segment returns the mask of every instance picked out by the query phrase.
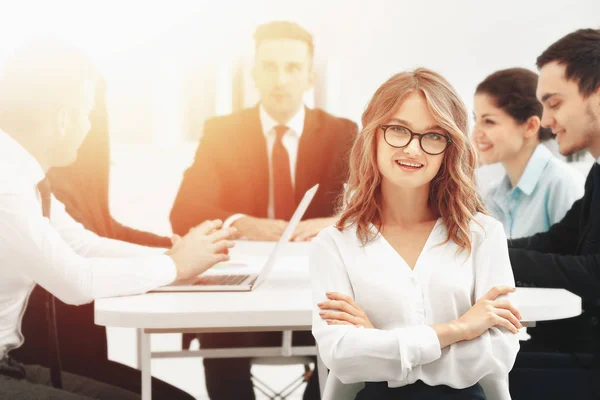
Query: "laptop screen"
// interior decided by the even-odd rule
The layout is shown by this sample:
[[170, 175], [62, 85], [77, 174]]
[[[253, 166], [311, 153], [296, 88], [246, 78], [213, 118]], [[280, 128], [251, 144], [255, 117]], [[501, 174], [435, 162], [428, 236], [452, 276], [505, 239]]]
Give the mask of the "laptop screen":
[[289, 241], [297, 226], [307, 209], [315, 195], [319, 186], [318, 184], [307, 190], [290, 220], [277, 244], [268, 259], [267, 262], [259, 274], [254, 285], [256, 287], [262, 282], [272, 269], [279, 254], [283, 246]]

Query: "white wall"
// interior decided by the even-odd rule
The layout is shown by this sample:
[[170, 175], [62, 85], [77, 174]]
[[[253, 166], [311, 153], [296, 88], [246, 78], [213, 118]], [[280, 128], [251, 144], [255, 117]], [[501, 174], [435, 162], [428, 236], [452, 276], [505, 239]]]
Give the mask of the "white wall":
[[[442, 73], [452, 82], [470, 108], [475, 85], [495, 69], [516, 66], [534, 68], [535, 57], [552, 42], [575, 28], [600, 27], [600, 0], [576, 0], [569, 2], [552, 2], [541, 0], [495, 2], [468, 0], [453, 2], [441, 0], [412, 1], [382, 0], [319, 0], [189, 1], [177, 0], [159, 4], [131, 0], [97, 2], [65, 0], [7, 2], [3, 10], [3, 22], [0, 26], [0, 63], [10, 49], [25, 35], [38, 31], [49, 31], [73, 41], [90, 53], [107, 77], [109, 84], [109, 105], [114, 141], [141, 143], [177, 143], [185, 138], [186, 113], [177, 110], [177, 105], [186, 110], [189, 95], [186, 91], [187, 79], [199, 80], [204, 85], [193, 87], [194, 92], [205, 90], [208, 94], [215, 91], [215, 69], [230, 67], [238, 57], [252, 55], [252, 33], [257, 24], [276, 19], [295, 20], [314, 34], [319, 72], [325, 74], [331, 93], [327, 93], [327, 108], [339, 115], [358, 121], [366, 103], [376, 88], [394, 72], [425, 65]], [[196, 94], [193, 101], [205, 103], [194, 108], [208, 115], [217, 112], [214, 96], [198, 99]]]
[[[253, 47], [251, 36], [257, 24], [276, 19], [287, 19], [296, 21], [312, 32], [316, 43], [317, 72], [328, 75], [320, 81], [330, 89], [326, 96], [326, 103], [321, 105], [333, 113], [358, 121], [367, 102], [377, 87], [395, 72], [419, 66], [427, 66], [445, 75], [456, 88], [471, 110], [473, 89], [485, 76], [497, 69], [519, 66], [535, 69], [535, 59], [549, 44], [570, 31], [584, 27], [600, 27], [600, 0], [577, 0], [569, 4], [543, 0], [492, 2], [472, 1], [450, 2], [440, 0], [415, 2], [386, 0], [278, 1], [263, 0], [248, 2], [226, 2], [221, 6], [209, 6], [182, 24], [171, 37], [187, 37], [187, 42], [181, 45], [185, 50], [181, 55], [194, 65], [216, 64], [216, 68], [240, 56], [251, 58]], [[209, 20], [223, 20], [221, 25], [210, 24], [210, 38], [203, 24]], [[253, 103], [256, 97], [251, 94], [245, 98], [247, 104]], [[207, 103], [209, 109], [215, 106]]]

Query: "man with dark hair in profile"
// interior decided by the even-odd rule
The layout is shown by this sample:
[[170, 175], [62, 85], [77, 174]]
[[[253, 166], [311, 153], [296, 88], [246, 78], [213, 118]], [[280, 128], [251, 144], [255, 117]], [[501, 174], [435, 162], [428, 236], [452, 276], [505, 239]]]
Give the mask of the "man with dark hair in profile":
[[583, 198], [575, 202], [562, 220], [551, 227], [547, 232], [524, 238], [509, 241], [509, 252], [517, 286], [564, 288], [582, 297], [584, 312], [578, 317], [556, 321], [538, 322], [536, 327], [530, 330], [532, 340], [523, 343], [511, 377], [511, 393], [514, 399], [588, 399], [600, 397], [600, 322], [600, 99], [600, 29], [583, 29], [568, 34], [553, 44], [538, 57], [537, 63], [540, 73], [536, 95], [543, 105], [542, 125], [551, 128], [556, 137], [561, 155], [568, 155], [581, 150], [589, 151], [596, 161], [588, 174]]
[[[51, 168], [47, 174], [53, 194], [65, 207], [67, 213], [87, 229], [103, 237], [151, 247], [168, 248], [172, 245], [170, 238], [134, 229], [121, 224], [112, 217], [109, 206], [110, 148], [108, 115], [106, 101], [107, 85], [105, 79], [97, 72], [95, 82], [94, 105], [89, 115], [91, 129], [78, 151], [76, 161], [68, 166]], [[56, 301], [56, 318], [61, 364], [63, 370], [126, 389], [141, 394], [141, 371], [108, 359], [106, 327], [94, 324], [94, 303], [75, 306]], [[46, 335], [40, 333], [46, 330], [46, 304], [43, 290], [37, 285], [30, 295], [21, 328], [23, 336], [28, 338], [21, 347], [11, 352], [11, 356], [24, 363], [49, 366]], [[193, 398], [184, 392], [156, 378], [152, 378], [152, 393], [154, 399]]]
[[[255, 57], [252, 75], [260, 96], [259, 105], [232, 114], [207, 120], [193, 165], [186, 171], [171, 213], [172, 232], [182, 235], [198, 221], [208, 218], [224, 219], [224, 225], [236, 227], [240, 234], [250, 240], [275, 241], [279, 239], [305, 191], [318, 183], [319, 189], [294, 234], [293, 240], [309, 240], [326, 227], [335, 224], [335, 206], [347, 177], [347, 158], [357, 133], [357, 125], [348, 120], [334, 117], [321, 110], [306, 108], [303, 103], [303, 94], [312, 87], [314, 79], [313, 63], [314, 47], [312, 36], [296, 23], [278, 21], [259, 26], [255, 33]], [[254, 398], [250, 375], [250, 360], [246, 358], [232, 359], [204, 359], [207, 389], [211, 398], [217, 400]], [[201, 348], [211, 348], [281, 346], [282, 333], [267, 332], [263, 333], [215, 333], [199, 335]], [[314, 345], [314, 339], [309, 331], [293, 333], [293, 345]], [[319, 398], [314, 372], [305, 392], [305, 398]], [[190, 335], [185, 335], [184, 346], [189, 345]]]

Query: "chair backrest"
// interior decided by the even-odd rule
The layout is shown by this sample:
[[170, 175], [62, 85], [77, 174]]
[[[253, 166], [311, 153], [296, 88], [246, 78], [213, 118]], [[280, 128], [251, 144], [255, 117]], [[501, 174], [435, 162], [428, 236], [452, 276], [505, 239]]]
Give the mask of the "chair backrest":
[[327, 379], [324, 391], [322, 395], [322, 400], [347, 400], [345, 399], [353, 400], [358, 392], [364, 387], [364, 383], [344, 384], [336, 377], [331, 373], [329, 373]]

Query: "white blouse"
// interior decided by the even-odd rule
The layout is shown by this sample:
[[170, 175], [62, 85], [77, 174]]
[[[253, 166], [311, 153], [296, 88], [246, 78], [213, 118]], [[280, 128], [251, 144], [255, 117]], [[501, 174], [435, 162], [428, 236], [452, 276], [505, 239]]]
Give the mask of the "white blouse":
[[[444, 384], [454, 388], [464, 388], [481, 383], [489, 399], [510, 399], [508, 388], [508, 374], [514, 363], [519, 347], [518, 337], [504, 328], [493, 327], [476, 339], [453, 344], [441, 350], [439, 340], [431, 325], [449, 322], [460, 317], [494, 285], [515, 285], [508, 254], [506, 238], [501, 223], [488, 216], [479, 213], [471, 224], [472, 252], [457, 252], [459, 248], [453, 241], [441, 246], [448, 235], [441, 218], [437, 221], [413, 270], [381, 235], [363, 247], [357, 237], [355, 228], [348, 228], [341, 232], [333, 227], [323, 230], [313, 242], [310, 265], [314, 304], [312, 332], [316, 339], [323, 362], [343, 383], [388, 381], [389, 387], [400, 387], [420, 380], [431, 386]], [[317, 303], [327, 300], [325, 292], [338, 292], [351, 296], [365, 312], [376, 329], [362, 329], [349, 325], [329, 325], [320, 317]]]

